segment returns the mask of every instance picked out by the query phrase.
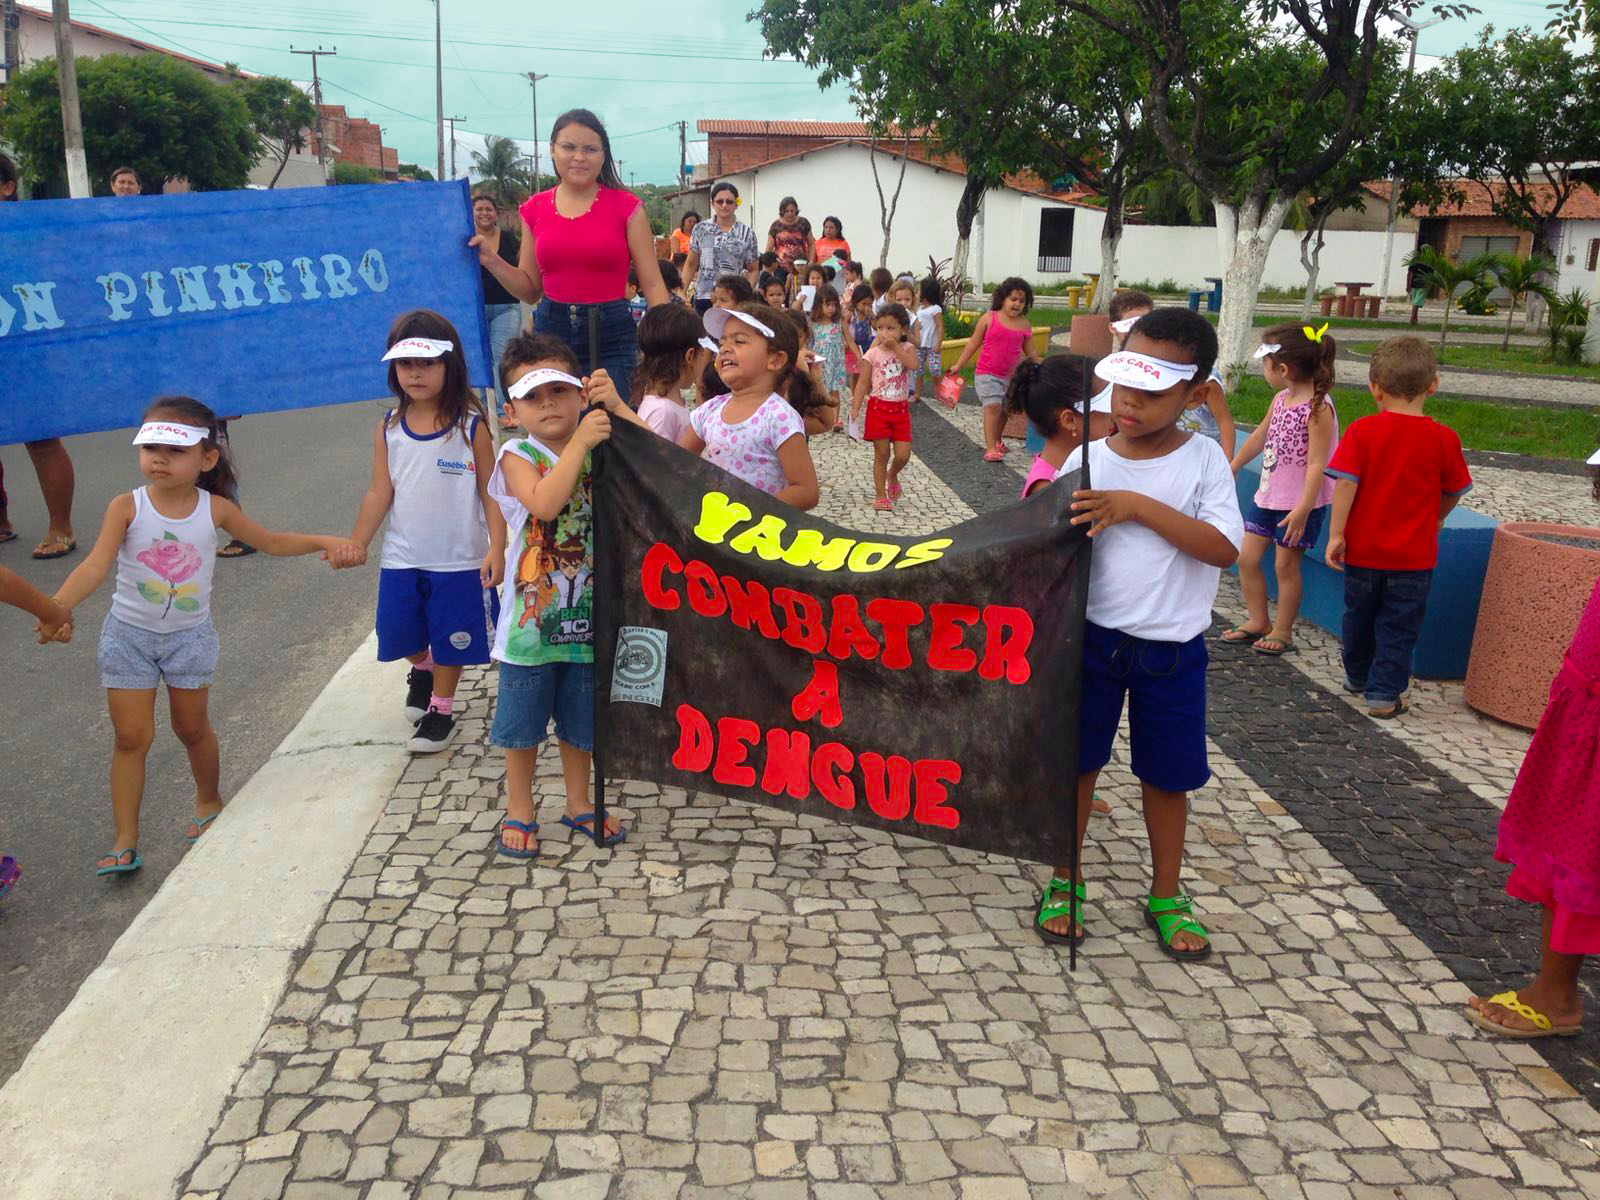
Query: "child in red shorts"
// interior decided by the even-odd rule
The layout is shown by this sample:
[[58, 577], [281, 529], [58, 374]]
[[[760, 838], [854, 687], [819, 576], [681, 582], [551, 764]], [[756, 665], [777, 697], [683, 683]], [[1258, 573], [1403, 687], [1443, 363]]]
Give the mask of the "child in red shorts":
[[910, 385], [917, 366], [917, 347], [910, 341], [911, 317], [902, 304], [887, 303], [874, 319], [876, 338], [863, 356], [864, 364], [856, 384], [852, 408], [852, 420], [858, 420], [866, 400], [864, 437], [874, 445], [875, 510], [891, 510], [901, 491], [897, 478], [909, 460], [911, 436]]

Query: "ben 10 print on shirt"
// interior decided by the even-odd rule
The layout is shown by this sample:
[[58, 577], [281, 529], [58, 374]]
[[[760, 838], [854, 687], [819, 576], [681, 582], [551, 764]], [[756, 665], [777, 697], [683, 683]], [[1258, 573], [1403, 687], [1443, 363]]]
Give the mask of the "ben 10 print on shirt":
[[591, 483], [585, 473], [570, 505], [553, 521], [526, 520], [521, 535], [521, 550], [516, 565], [513, 607], [507, 641], [508, 656], [515, 662], [589, 661], [593, 642], [593, 564], [588, 535], [592, 518]]

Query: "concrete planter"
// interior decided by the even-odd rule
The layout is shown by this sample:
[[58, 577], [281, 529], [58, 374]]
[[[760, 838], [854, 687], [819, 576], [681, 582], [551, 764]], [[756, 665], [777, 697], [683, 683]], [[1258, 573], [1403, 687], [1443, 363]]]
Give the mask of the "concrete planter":
[[1505, 523], [1495, 531], [1466, 677], [1465, 698], [1472, 707], [1490, 716], [1530, 730], [1536, 725], [1546, 704], [1550, 686], [1600, 572], [1600, 529], [1541, 523]]

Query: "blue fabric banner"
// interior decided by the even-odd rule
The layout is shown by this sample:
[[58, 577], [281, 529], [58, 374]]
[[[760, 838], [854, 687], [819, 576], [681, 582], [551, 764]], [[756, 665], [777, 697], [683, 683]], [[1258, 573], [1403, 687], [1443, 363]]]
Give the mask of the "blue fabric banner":
[[222, 414], [246, 414], [378, 398], [387, 394], [384, 352], [388, 328], [397, 314], [420, 307], [441, 312], [460, 330], [473, 385], [489, 386], [491, 373], [478, 259], [466, 245], [472, 233], [469, 184], [463, 181], [25, 202], [0, 205], [0, 444], [134, 425], [153, 398], [166, 394], [192, 395]]

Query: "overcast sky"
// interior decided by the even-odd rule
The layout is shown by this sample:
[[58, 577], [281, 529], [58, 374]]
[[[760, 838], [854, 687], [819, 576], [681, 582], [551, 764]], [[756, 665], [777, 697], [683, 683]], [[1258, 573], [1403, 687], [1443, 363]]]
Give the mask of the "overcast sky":
[[[812, 72], [799, 63], [763, 61], [760, 30], [744, 19], [756, 0], [443, 0], [444, 113], [465, 118], [458, 123], [458, 173], [466, 175], [470, 154], [488, 133], [513, 137], [532, 153], [533, 113], [528, 70], [550, 75], [538, 85], [539, 120], [547, 135], [551, 119], [568, 107], [590, 107], [606, 121], [625, 180], [669, 182], [677, 172], [678, 120], [687, 121], [690, 141], [698, 118], [852, 119], [855, 115], [842, 88], [819, 92]], [[231, 61], [252, 72], [310, 79], [309, 59], [288, 54], [289, 48], [338, 47], [338, 57], [320, 60], [324, 99], [381, 125], [402, 159], [432, 168], [435, 162], [434, 5], [428, 0], [71, 0], [72, 17], [214, 61]], [[1423, 31], [1418, 52], [1442, 56], [1472, 38], [1483, 24], [1543, 26], [1548, 19], [1546, 0], [1473, 0], [1482, 14]], [[46, 0], [24, 0], [32, 6], [48, 7]]]

